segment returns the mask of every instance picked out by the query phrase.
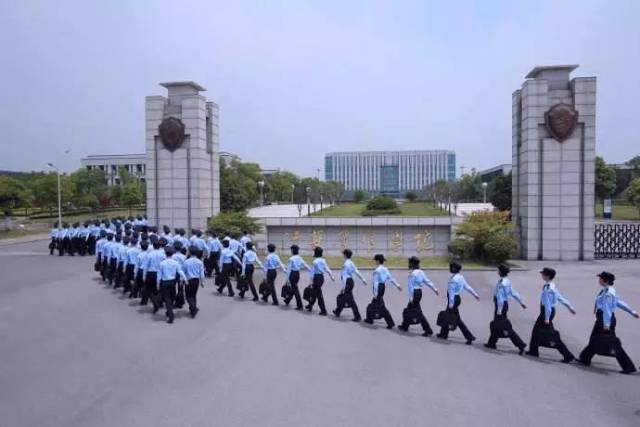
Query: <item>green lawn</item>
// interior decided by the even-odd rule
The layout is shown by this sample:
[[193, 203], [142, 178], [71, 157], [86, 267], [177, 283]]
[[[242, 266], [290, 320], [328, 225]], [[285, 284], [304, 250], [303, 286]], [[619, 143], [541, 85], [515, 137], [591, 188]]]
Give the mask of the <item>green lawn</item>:
[[[118, 217], [118, 216], [125, 217], [129, 217], [129, 209], [124, 209], [94, 213], [95, 214], [90, 213], [75, 215], [63, 215], [63, 222], [66, 222], [70, 224], [74, 222], [83, 222], [87, 220]], [[42, 219], [38, 219], [30, 220], [34, 223], [52, 224], [57, 221], [57, 218], [44, 218]], [[134, 216], [145, 214], [145, 209], [131, 209], [131, 215]]]
[[[640, 220], [640, 214], [638, 208], [630, 205], [626, 205], [618, 204], [614, 203], [613, 208], [612, 218], [616, 220]], [[603, 218], [603, 206], [600, 202], [596, 204], [596, 218]]]
[[0, 240], [7, 239], [11, 239], [29, 236], [34, 235], [44, 234], [49, 231], [45, 229], [14, 229], [9, 231], [0, 231]]
[[[350, 216], [357, 217], [362, 216], [361, 213], [365, 207], [364, 203], [341, 203], [313, 214], [311, 216], [334, 217], [346, 217]], [[400, 204], [401, 213], [396, 216], [445, 216], [449, 213], [438, 208], [434, 208], [430, 203], [420, 203], [416, 202], [414, 203], [408, 203]]]

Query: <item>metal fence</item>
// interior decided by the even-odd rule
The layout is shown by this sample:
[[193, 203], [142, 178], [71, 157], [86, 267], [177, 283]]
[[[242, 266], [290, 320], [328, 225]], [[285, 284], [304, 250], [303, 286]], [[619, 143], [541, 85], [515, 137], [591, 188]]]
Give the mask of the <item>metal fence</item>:
[[640, 254], [640, 223], [615, 223], [611, 224], [595, 224], [595, 258], [638, 258]]

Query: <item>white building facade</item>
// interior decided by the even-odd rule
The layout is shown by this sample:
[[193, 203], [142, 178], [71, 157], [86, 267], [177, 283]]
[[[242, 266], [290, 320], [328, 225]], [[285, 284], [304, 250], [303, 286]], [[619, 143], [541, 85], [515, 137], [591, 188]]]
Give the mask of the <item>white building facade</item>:
[[425, 187], [442, 180], [453, 182], [456, 178], [456, 157], [454, 151], [446, 150], [420, 150], [418, 151], [373, 151], [351, 152], [333, 152], [325, 155], [325, 179], [342, 183], [346, 191], [351, 192], [360, 190], [372, 193], [387, 194], [394, 197], [399, 197], [408, 191], [423, 191]]
[[81, 167], [91, 170], [101, 170], [105, 172], [106, 183], [109, 185], [118, 185], [121, 183], [120, 170], [122, 168], [126, 169], [130, 175], [145, 183], [146, 179], [146, 154], [131, 154], [89, 155], [81, 160]]

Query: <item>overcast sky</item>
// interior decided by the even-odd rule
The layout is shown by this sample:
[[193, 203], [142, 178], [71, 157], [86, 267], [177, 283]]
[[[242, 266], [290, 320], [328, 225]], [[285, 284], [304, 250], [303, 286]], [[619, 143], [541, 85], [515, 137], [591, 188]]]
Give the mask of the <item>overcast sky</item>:
[[640, 20], [640, 1], [405, 1], [210, 1], [61, 1], [0, 1], [0, 145], [0, 170], [41, 170], [51, 160], [68, 170], [79, 168], [79, 159], [87, 154], [144, 152], [144, 96], [166, 94], [159, 81], [194, 80], [209, 90], [203, 94], [220, 105], [221, 148], [269, 168], [278, 167], [305, 175], [315, 175], [316, 168], [322, 168], [324, 152], [350, 150], [419, 149], [454, 149], [460, 165], [482, 169], [511, 160], [511, 93], [520, 86], [526, 73], [535, 65], [580, 63], [573, 76], [598, 76], [597, 152], [610, 162], [622, 162], [640, 152]]

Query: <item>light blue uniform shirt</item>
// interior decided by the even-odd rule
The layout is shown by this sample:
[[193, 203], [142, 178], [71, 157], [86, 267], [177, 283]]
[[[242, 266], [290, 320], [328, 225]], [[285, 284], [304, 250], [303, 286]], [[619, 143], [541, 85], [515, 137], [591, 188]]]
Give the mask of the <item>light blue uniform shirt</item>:
[[50, 232], [50, 237], [53, 238], [57, 238], [58, 230], [57, 228], [52, 228]]
[[184, 263], [186, 260], [187, 259], [185, 255], [180, 252], [176, 252], [172, 257], [174, 260], [178, 261], [182, 269], [184, 267]]
[[246, 249], [246, 244], [252, 241], [250, 237], [246, 236], [242, 236], [244, 237], [241, 237], [240, 242], [242, 249]]
[[207, 242], [208, 247], [210, 252], [219, 252], [222, 250], [222, 246], [218, 238], [217, 237], [215, 238], [209, 238]]
[[146, 271], [147, 263], [149, 251], [148, 250], [146, 251], [140, 250], [136, 258], [135, 267], [134, 271], [137, 275], [138, 271], [142, 271], [143, 273], [143, 278]]
[[477, 292], [468, 284], [464, 278], [460, 273], [457, 273], [452, 275], [448, 282], [447, 286], [448, 298], [448, 307], [453, 309], [454, 305], [454, 299], [456, 295], [460, 295], [465, 290], [477, 298], [478, 296]]
[[264, 264], [264, 268], [263, 268], [265, 271], [273, 269], [274, 270], [280, 268], [284, 271], [286, 271], [286, 268], [281, 261], [279, 256], [275, 253], [269, 253], [265, 259]]
[[223, 265], [226, 264], [232, 264], [235, 259], [240, 265], [241, 261], [233, 251], [229, 248], [223, 248], [223, 249], [220, 256], [219, 262], [219, 266], [222, 270]]
[[289, 259], [285, 273], [290, 276], [291, 272], [300, 271], [304, 266], [309, 272], [313, 272], [311, 268], [304, 260], [300, 255], [292, 255]]
[[107, 242], [106, 238], [101, 238], [97, 240], [96, 245], [96, 255], [99, 259], [102, 255], [102, 253], [105, 243]]
[[346, 259], [343, 266], [341, 273], [341, 280], [343, 289], [345, 288], [347, 279], [352, 279], [354, 274], [362, 281], [364, 285], [366, 285], [366, 281], [361, 274], [351, 259]]
[[148, 256], [147, 267], [145, 272], [159, 272], [161, 262], [167, 258], [163, 249], [155, 249], [150, 252]]
[[545, 321], [549, 321], [552, 311], [555, 307], [558, 302], [562, 304], [571, 310], [575, 310], [569, 301], [559, 291], [556, 286], [554, 282], [549, 282], [543, 286], [540, 299], [540, 303], [544, 308]]
[[193, 244], [195, 246], [207, 256], [208, 256], [209, 252], [209, 250], [206, 243], [202, 238], [198, 237], [194, 239]]
[[397, 282], [391, 275], [388, 269], [384, 265], [380, 265], [373, 271], [373, 278], [372, 289], [374, 298], [378, 296], [378, 292], [379, 284], [384, 284], [388, 281], [392, 283], [395, 286], [400, 289], [400, 285]]
[[611, 324], [611, 319], [617, 307], [632, 315], [637, 314], [628, 304], [618, 298], [616, 291], [613, 287], [608, 286], [600, 292], [596, 298], [595, 306], [595, 310], [601, 310], [603, 314], [603, 321], [604, 327], [609, 328]]
[[140, 248], [136, 247], [130, 247], [127, 251], [127, 264], [131, 264], [135, 266], [137, 257], [141, 250]]
[[320, 258], [314, 258], [314, 259], [312, 263], [312, 274], [314, 275], [327, 273], [333, 280], [333, 275], [331, 270], [328, 266], [324, 258], [318, 257]]
[[183, 270], [178, 261], [171, 258], [165, 258], [160, 264], [159, 272], [157, 276], [157, 283], [159, 287], [161, 281], [175, 280], [178, 274], [182, 280], [186, 281], [186, 277]]
[[238, 252], [242, 249], [242, 247], [239, 241], [235, 239], [230, 239], [229, 242], [229, 249], [237, 253]]
[[126, 263], [127, 261], [127, 257], [128, 247], [121, 243], [120, 242], [118, 249], [118, 262]]
[[414, 290], [421, 289], [425, 285], [432, 289], [436, 293], [437, 289], [435, 285], [421, 269], [415, 269], [409, 273], [408, 278], [408, 294], [409, 300], [412, 300], [414, 295]]
[[498, 281], [495, 288], [494, 293], [494, 297], [496, 298], [497, 308], [497, 312], [501, 313], [505, 302], [511, 297], [516, 300], [519, 304], [524, 305], [523, 299], [517, 291], [513, 289], [511, 280], [507, 277], [501, 277]]
[[202, 261], [196, 257], [192, 256], [185, 261], [183, 269], [188, 280], [195, 279], [199, 279], [201, 284], [202, 282], [203, 284], [205, 275], [204, 269], [204, 265]]
[[251, 264], [252, 265], [255, 263], [259, 265], [262, 268], [264, 268], [263, 264], [262, 264], [257, 255], [253, 250], [248, 250], [243, 254], [242, 261], [242, 269], [241, 274], [244, 275], [246, 266]]

